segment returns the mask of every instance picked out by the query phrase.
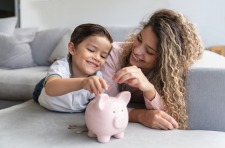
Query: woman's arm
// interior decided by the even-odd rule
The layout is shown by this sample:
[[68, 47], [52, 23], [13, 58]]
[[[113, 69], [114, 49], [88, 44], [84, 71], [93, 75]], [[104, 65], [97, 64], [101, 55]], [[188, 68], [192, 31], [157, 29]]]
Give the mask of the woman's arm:
[[147, 99], [151, 101], [155, 97], [156, 91], [153, 84], [152, 85], [143, 73], [141, 69], [135, 66], [128, 66], [130, 67], [125, 67], [118, 71], [112, 78], [115, 82], [120, 84], [125, 83], [133, 87], [135, 87], [142, 91], [144, 95]]
[[129, 121], [132, 122], [137, 122], [142, 124], [146, 126], [147, 127], [157, 129], [162, 129], [166, 130], [171, 129], [177, 129], [178, 127], [178, 123], [169, 115], [163, 111], [161, 110], [156, 110], [138, 109], [133, 109], [129, 111]]
[[120, 84], [125, 83], [133, 87], [135, 87], [142, 91], [145, 99], [146, 108], [149, 109], [162, 109], [163, 103], [163, 102], [155, 88], [153, 84], [149, 82], [149, 81], [143, 73], [140, 68], [138, 68], [135, 66], [131, 66], [123, 68], [116, 73], [113, 77], [113, 80], [118, 83]]
[[160, 109], [162, 109], [163, 103], [159, 95], [152, 84], [149, 81], [139, 68], [135, 66], [129, 66], [131, 67], [126, 67], [120, 70], [114, 75], [113, 80], [118, 83], [125, 83], [133, 87], [135, 87], [142, 91], [145, 99], [146, 109], [131, 109], [129, 112], [129, 121], [132, 122], [137, 122], [151, 128], [162, 129], [174, 129], [178, 128], [178, 124], [173, 117], [172, 117], [163, 111], [161, 110], [149, 110], [149, 108]]
[[163, 100], [162, 100], [160, 95], [159, 95], [157, 91], [156, 92], [154, 98], [151, 100], [149, 100], [149, 99], [145, 97], [145, 94], [144, 97], [145, 105], [147, 109], [153, 109], [162, 110], [163, 108]]

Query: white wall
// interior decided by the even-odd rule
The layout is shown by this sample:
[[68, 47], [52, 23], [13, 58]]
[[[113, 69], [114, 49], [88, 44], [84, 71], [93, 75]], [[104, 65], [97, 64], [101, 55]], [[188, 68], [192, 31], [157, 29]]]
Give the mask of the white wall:
[[98, 23], [104, 25], [138, 25], [141, 20], [146, 18], [156, 10], [162, 8], [167, 8], [176, 10], [182, 13], [190, 19], [196, 25], [203, 40], [205, 47], [209, 47], [217, 45], [225, 45], [225, 1], [223, 0], [153, 0], [21, 0], [21, 27], [37, 27], [40, 29], [46, 29], [60, 27], [68, 27], [77, 26], [78, 24], [90, 22], [93, 23]]

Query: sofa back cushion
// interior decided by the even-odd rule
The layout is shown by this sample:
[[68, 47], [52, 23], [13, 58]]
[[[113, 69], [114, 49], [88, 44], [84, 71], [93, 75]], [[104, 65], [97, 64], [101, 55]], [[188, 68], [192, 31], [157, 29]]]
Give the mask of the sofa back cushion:
[[17, 69], [18, 68], [24, 68], [34, 66], [36, 65], [33, 60], [33, 59], [29, 42], [30, 43], [34, 38], [36, 33], [37, 28], [28, 28], [24, 29], [17, 29], [15, 30], [13, 35], [8, 34], [0, 33], [0, 65], [1, 67]]
[[138, 26], [105, 26], [105, 27], [111, 35], [113, 39], [114, 42], [122, 42], [126, 40], [129, 36], [131, 34], [139, 30], [137, 30], [138, 28]]
[[10, 17], [6, 18], [1, 18], [0, 21], [0, 32], [3, 33], [12, 35], [15, 29], [15, 28], [17, 21], [17, 17]]
[[56, 60], [67, 57], [68, 53], [68, 44], [70, 41], [71, 35], [73, 31], [72, 29], [70, 30], [68, 30], [61, 39], [57, 45], [54, 49], [50, 56], [49, 56], [48, 60], [51, 64], [52, 63]]
[[67, 31], [70, 28], [56, 28], [54, 29], [42, 30], [38, 32], [37, 33], [35, 38], [31, 44], [32, 53], [33, 57], [34, 60], [37, 65], [46, 66], [50, 65], [50, 62], [49, 64], [48, 59], [51, 54], [53, 50], [56, 46], [63, 36]]

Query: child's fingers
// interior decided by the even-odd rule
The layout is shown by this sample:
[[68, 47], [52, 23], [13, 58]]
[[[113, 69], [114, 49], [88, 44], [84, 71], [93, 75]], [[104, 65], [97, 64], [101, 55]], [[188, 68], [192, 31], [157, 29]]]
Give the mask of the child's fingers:
[[94, 82], [94, 86], [92, 86], [96, 88], [94, 89], [98, 92], [96, 93], [102, 93], [103, 92], [103, 88], [101, 83], [101, 79], [103, 78], [95, 77]]
[[98, 91], [95, 85], [95, 83], [94, 83], [90, 85], [91, 91], [93, 93], [97, 96], [98, 95]]
[[95, 77], [95, 76], [91, 78], [89, 82], [90, 84], [89, 83], [90, 87], [90, 92], [95, 93], [93, 94], [98, 95], [99, 93], [103, 93], [104, 89], [106, 90], [108, 89], [108, 85], [105, 80], [101, 77]]
[[101, 84], [101, 87], [106, 90], [108, 90], [108, 85], [104, 79], [100, 77], [99, 80]]

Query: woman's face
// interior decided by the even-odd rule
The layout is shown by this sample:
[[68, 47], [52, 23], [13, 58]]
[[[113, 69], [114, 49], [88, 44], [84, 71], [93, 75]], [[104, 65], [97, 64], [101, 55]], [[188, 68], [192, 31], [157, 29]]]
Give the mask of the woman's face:
[[134, 65], [142, 69], [143, 71], [148, 72], [156, 65], [157, 59], [157, 46], [158, 40], [156, 36], [153, 32], [151, 27], [146, 27], [138, 34], [137, 35], [135, 40], [133, 44], [133, 47], [132, 52], [130, 58], [130, 64], [133, 65]]

